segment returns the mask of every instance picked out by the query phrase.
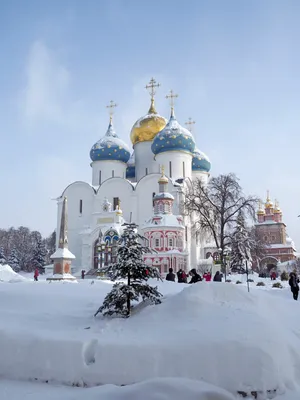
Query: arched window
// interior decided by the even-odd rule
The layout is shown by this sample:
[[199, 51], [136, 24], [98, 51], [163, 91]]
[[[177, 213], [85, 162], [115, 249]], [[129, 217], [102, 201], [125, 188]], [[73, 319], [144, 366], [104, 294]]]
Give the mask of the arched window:
[[210, 253], [212, 252], [207, 252], [206, 255], [206, 259], [210, 258], [212, 254]]
[[114, 230], [109, 230], [104, 234], [103, 241], [100, 237], [95, 241], [94, 246], [93, 252], [94, 266], [95, 269], [102, 268], [106, 267], [112, 264], [116, 263], [117, 259], [118, 245], [119, 241], [119, 237], [118, 233]]

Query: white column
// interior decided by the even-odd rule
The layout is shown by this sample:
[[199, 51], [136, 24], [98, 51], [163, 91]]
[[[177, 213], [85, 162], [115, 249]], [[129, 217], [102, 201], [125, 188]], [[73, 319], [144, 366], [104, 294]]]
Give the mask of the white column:
[[166, 152], [160, 153], [156, 155], [156, 160], [159, 165], [159, 167], [164, 166], [165, 168], [165, 174], [169, 177], [174, 180], [188, 178], [192, 178], [192, 154], [188, 152], [178, 151], [170, 151]]
[[126, 172], [127, 164], [123, 162], [114, 160], [104, 160], [100, 161], [96, 161], [91, 163], [92, 171], [92, 186], [98, 186], [108, 179], [113, 177], [117, 177], [126, 178]]
[[134, 145], [135, 159], [135, 174], [137, 183], [142, 177], [148, 174], [153, 173], [159, 173], [160, 171], [157, 161], [155, 161], [154, 156], [151, 149], [152, 141], [148, 141], [144, 142], [140, 142]]

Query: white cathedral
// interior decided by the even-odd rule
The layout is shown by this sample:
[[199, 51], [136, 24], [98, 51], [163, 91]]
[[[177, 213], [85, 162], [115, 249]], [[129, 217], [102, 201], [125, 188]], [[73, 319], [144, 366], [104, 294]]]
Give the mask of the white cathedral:
[[192, 132], [178, 123], [174, 111], [174, 98], [178, 96], [170, 92], [171, 112], [169, 120], [157, 113], [154, 102], [155, 88], [159, 86], [153, 78], [145, 88], [150, 89], [151, 103], [148, 113], [134, 123], [130, 135], [133, 151], [117, 135], [114, 129], [112, 119], [114, 103], [110, 103], [110, 120], [106, 134], [92, 146], [90, 153], [92, 173], [92, 184], [80, 181], [73, 182], [66, 188], [58, 199], [57, 232], [59, 232], [63, 199], [68, 198], [68, 236], [69, 248], [76, 258], [73, 263], [74, 268], [94, 271], [116, 260], [117, 243], [123, 229], [123, 222], [135, 222], [140, 232], [147, 238], [148, 244], [155, 252], [145, 256], [145, 262], [154, 265], [164, 274], [171, 266], [175, 272], [180, 268], [187, 269], [195, 268], [201, 259], [207, 258], [210, 253], [210, 247], [200, 235], [195, 235], [192, 230], [192, 220], [179, 214], [187, 184], [200, 177], [204, 182], [208, 181], [211, 165], [207, 156], [197, 148]]

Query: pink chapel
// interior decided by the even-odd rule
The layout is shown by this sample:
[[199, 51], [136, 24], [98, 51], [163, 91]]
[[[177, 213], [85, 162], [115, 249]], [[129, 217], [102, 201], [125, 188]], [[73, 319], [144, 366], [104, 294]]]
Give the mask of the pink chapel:
[[171, 267], [175, 273], [180, 269], [186, 270], [188, 262], [188, 253], [186, 250], [186, 230], [182, 215], [173, 215], [173, 207], [174, 197], [167, 191], [168, 185], [168, 179], [165, 175], [163, 169], [162, 174], [158, 181], [159, 189], [159, 193], [155, 194], [153, 198], [153, 215], [141, 228], [143, 234], [147, 241], [148, 246], [155, 251], [154, 253], [144, 254], [144, 261], [145, 263], [158, 268], [161, 274], [166, 274]]

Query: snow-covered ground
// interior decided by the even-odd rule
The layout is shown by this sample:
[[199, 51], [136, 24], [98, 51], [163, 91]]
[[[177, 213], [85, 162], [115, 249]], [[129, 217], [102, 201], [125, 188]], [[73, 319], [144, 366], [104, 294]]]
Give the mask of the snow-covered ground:
[[[205, 400], [224, 400], [237, 398], [237, 392], [257, 392], [261, 399], [295, 400], [300, 398], [300, 335], [299, 302], [294, 302], [286, 282], [283, 289], [273, 289], [271, 280], [251, 276], [256, 282], [250, 283], [250, 293], [247, 292], [245, 276], [231, 276], [232, 283], [212, 283], [202, 282], [192, 285], [163, 282], [157, 283], [164, 296], [162, 305], [146, 307], [128, 319], [93, 317], [94, 313], [111, 287], [111, 282], [82, 280], [77, 283], [47, 282], [42, 276], [40, 282], [33, 282], [32, 275], [25, 275], [16, 284], [17, 277], [6, 268], [5, 277], [0, 283], [0, 400], [36, 400], [42, 396], [44, 400], [64, 399], [109, 400], [141, 399], [146, 400], [166, 399]], [[257, 281], [265, 281], [266, 287], [256, 287]], [[239, 279], [243, 284], [234, 284]]]

